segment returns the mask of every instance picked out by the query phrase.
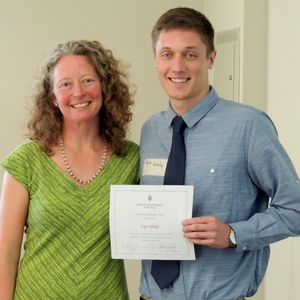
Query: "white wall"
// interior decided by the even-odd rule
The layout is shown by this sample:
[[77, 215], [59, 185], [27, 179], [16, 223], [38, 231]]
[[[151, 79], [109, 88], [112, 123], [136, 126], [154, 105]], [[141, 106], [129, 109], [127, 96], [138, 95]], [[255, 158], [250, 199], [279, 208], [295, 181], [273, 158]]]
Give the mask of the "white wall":
[[[158, 88], [152, 61], [150, 33], [154, 20], [166, 9], [174, 5], [184, 2], [188, 4], [194, 3], [197, 1], [165, 1], [163, 6], [159, 0], [147, 2], [132, 0], [123, 1], [97, 0], [80, 1], [66, 0], [59, 1], [43, 0], [29, 0], [25, 1], [19, 0], [8, 1], [0, 0], [0, 34], [1, 38], [0, 63], [1, 67], [0, 74], [0, 84], [2, 100], [1, 107], [1, 121], [4, 126], [0, 126], [0, 137], [2, 141], [0, 159], [10, 152], [15, 146], [22, 142], [21, 133], [19, 128], [25, 117], [24, 100], [28, 87], [31, 83], [36, 69], [45, 53], [59, 42], [77, 38], [94, 39], [101, 41], [106, 47], [111, 48], [116, 56], [132, 64], [131, 71], [132, 79], [138, 87], [135, 110], [135, 125], [132, 129], [133, 139], [139, 141], [139, 130], [142, 122], [147, 114], [155, 111], [155, 107], [161, 99], [162, 91]], [[147, 110], [143, 110], [141, 102], [153, 104]], [[10, 127], [10, 132], [6, 129]]]
[[[299, 90], [300, 68], [300, 59], [299, 55], [300, 47], [300, 42], [299, 38], [300, 34], [300, 2], [297, 0], [281, 0], [273, 1], [269, 0], [269, 25], [268, 48], [268, 103], [267, 101], [268, 112], [276, 125], [280, 139], [291, 158], [299, 175], [300, 173], [300, 122], [299, 118], [300, 112]], [[272, 253], [269, 267], [266, 279], [266, 300], [279, 299], [291, 300], [294, 299], [300, 299], [300, 254], [300, 238], [293, 238], [271, 245]]]
[[[214, 0], [204, 0], [204, 13], [208, 18], [211, 22], [214, 28], [215, 32], [222, 31], [230, 29], [239, 28], [240, 30], [240, 43], [241, 47], [240, 56], [240, 87], [244, 86], [243, 85], [243, 59], [244, 55], [243, 48], [244, 34], [243, 36], [244, 26], [243, 22], [244, 18], [244, 1], [238, 0], [228, 0], [224, 1]], [[239, 90], [239, 99], [243, 100], [243, 90], [241, 87]], [[213, 70], [211, 75], [210, 73], [210, 81], [213, 85]], [[218, 60], [218, 53], [215, 59]]]

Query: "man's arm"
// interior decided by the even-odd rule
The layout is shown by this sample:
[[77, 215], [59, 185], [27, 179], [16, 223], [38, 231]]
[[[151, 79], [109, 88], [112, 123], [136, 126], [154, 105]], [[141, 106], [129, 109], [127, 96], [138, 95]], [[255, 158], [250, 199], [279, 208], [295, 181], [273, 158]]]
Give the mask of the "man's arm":
[[[183, 227], [184, 235], [196, 244], [205, 245], [216, 248], [224, 248], [228, 247], [228, 239], [230, 231], [229, 225], [234, 229], [237, 242], [237, 251], [254, 250], [259, 249], [275, 242], [291, 236], [300, 236], [300, 189], [299, 178], [287, 154], [277, 138], [277, 134], [274, 126], [271, 121], [265, 114], [261, 113], [257, 117], [253, 119], [251, 130], [249, 130], [249, 137], [245, 146], [247, 150], [247, 158], [248, 164], [244, 166], [253, 185], [255, 185], [258, 192], [256, 200], [257, 207], [265, 205], [259, 203], [260, 199], [260, 192], [271, 199], [269, 207], [266, 210], [252, 211], [249, 219], [241, 220], [230, 220], [227, 225], [222, 222], [213, 216], [199, 217], [183, 221]], [[234, 199], [238, 205], [240, 200], [240, 209], [243, 210], [244, 206], [242, 200]]]

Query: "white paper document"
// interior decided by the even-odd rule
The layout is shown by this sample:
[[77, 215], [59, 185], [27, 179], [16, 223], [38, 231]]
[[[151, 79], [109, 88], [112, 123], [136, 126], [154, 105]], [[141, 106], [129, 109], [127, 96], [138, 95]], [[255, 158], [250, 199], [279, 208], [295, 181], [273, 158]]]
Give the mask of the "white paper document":
[[112, 258], [121, 259], [189, 260], [195, 260], [194, 245], [188, 239], [184, 237], [181, 223], [184, 219], [191, 218], [192, 214], [193, 192], [193, 186], [141, 185], [111, 185], [110, 192], [110, 229]]

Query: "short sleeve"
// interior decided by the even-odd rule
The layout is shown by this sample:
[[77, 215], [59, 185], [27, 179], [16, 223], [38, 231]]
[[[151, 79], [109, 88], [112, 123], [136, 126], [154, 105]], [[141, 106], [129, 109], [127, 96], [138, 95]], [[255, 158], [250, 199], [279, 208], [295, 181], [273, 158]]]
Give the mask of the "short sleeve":
[[10, 174], [27, 190], [29, 190], [30, 174], [29, 166], [30, 162], [30, 157], [29, 159], [30, 151], [28, 151], [28, 144], [23, 144], [15, 149], [13, 152], [4, 159], [1, 162], [2, 167]]

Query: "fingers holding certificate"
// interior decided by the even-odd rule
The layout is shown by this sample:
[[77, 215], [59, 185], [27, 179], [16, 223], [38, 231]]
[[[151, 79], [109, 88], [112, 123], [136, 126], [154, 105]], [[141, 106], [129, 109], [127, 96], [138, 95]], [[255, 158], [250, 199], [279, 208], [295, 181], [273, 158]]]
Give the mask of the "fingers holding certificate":
[[191, 217], [192, 213], [193, 193], [193, 186], [169, 186], [129, 185], [111, 185], [110, 196], [110, 230], [112, 258], [121, 259], [190, 260], [195, 260], [194, 246], [188, 239], [183, 236], [181, 222], [186, 219]]

